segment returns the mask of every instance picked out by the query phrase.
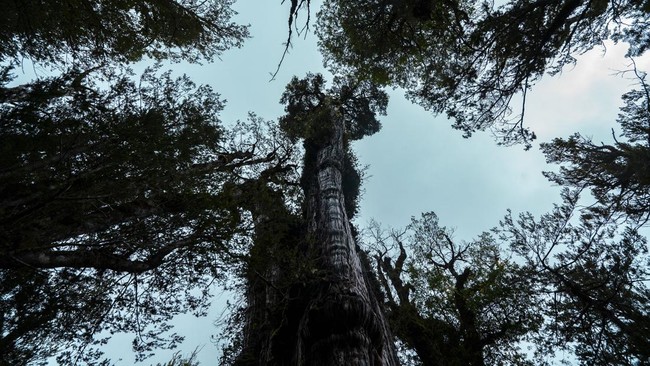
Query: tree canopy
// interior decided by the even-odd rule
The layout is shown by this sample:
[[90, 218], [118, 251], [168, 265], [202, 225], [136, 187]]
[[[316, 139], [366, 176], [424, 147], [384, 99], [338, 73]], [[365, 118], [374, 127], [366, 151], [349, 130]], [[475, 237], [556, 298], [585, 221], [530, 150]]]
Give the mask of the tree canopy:
[[632, 221], [642, 225], [648, 222], [650, 213], [650, 178], [649, 174], [650, 140], [650, 88], [647, 83], [645, 73], [635, 69], [638, 87], [624, 94], [622, 98], [624, 104], [621, 108], [617, 121], [621, 131], [618, 139], [614, 129], [612, 129], [612, 144], [597, 143], [577, 133], [567, 139], [557, 138], [549, 143], [542, 144], [542, 149], [546, 156], [548, 162], [562, 165], [558, 173], [550, 172], [544, 173], [550, 180], [558, 184], [578, 189], [588, 187], [597, 201], [597, 205], [591, 208], [591, 213], [599, 215], [615, 215], [627, 221]]
[[233, 0], [202, 1], [188, 0], [143, 1], [115, 0], [87, 1], [77, 0], [58, 0], [45, 2], [15, 1], [5, 3], [0, 18], [0, 61], [14, 63], [25, 59], [49, 65], [63, 65], [72, 62], [93, 66], [104, 63], [117, 62], [122, 63], [138, 61], [145, 58], [197, 61], [204, 59], [211, 60], [229, 48], [241, 46], [243, 39], [248, 36], [248, 29], [231, 21], [234, 12], [231, 7]]
[[[375, 269], [383, 292], [392, 330], [402, 344], [403, 363], [417, 365], [542, 365], [565, 361], [585, 365], [634, 365], [647, 363], [650, 359], [648, 337], [650, 333], [648, 270], [650, 259], [647, 240], [634, 224], [622, 227], [612, 216], [595, 216], [578, 206], [579, 191], [563, 191], [563, 201], [551, 212], [536, 218], [528, 212], [515, 217], [509, 212], [499, 226], [469, 242], [457, 243], [450, 229], [440, 226], [435, 213], [424, 213], [420, 219], [413, 218], [406, 230], [383, 231], [378, 224], [373, 225], [366, 240], [368, 251], [375, 259]], [[532, 346], [522, 350], [523, 341]]]
[[[519, 343], [542, 326], [543, 318], [532, 287], [532, 280], [501, 246], [497, 238], [489, 233], [484, 233], [470, 242], [457, 242], [451, 229], [440, 226], [435, 212], [422, 213], [421, 218], [413, 218], [407, 229], [385, 232], [377, 222], [371, 226], [367, 240], [369, 254], [374, 257], [376, 272], [384, 294], [391, 327], [396, 337], [403, 342], [404, 364], [441, 365], [507, 365], [524, 364], [527, 358]], [[409, 351], [414, 352], [416, 356], [409, 360]]]
[[[410, 100], [436, 113], [445, 113], [465, 136], [489, 129], [501, 144], [530, 144], [536, 135], [525, 126], [526, 94], [545, 73], [558, 73], [579, 54], [610, 40], [630, 43], [628, 57], [643, 56], [650, 46], [650, 1], [514, 0], [498, 6], [486, 1], [446, 0], [396, 0], [325, 1], [316, 21], [320, 47], [326, 64], [335, 75], [329, 88], [325, 76], [313, 73], [291, 79], [281, 99], [287, 113], [272, 123], [251, 113], [248, 119], [229, 126], [219, 118], [226, 102], [212, 88], [162, 69], [160, 61], [211, 62], [229, 48], [241, 46], [249, 29], [233, 22], [232, 0], [9, 2], [0, 15], [0, 365], [46, 364], [52, 356], [61, 364], [102, 364], [102, 346], [117, 332], [134, 333], [133, 347], [140, 362], [160, 348], [175, 348], [184, 337], [173, 332], [172, 317], [184, 312], [205, 316], [214, 287], [236, 277], [244, 303], [231, 319], [232, 344], [223, 361], [235, 364], [289, 364], [295, 361], [334, 363], [341, 354], [393, 366], [393, 334], [405, 364], [442, 365], [510, 365], [553, 364], [552, 356], [566, 351], [584, 365], [634, 365], [650, 363], [650, 331], [647, 240], [642, 234], [649, 217], [650, 93], [645, 72], [632, 68], [638, 87], [625, 94], [618, 120], [621, 131], [608, 145], [578, 134], [541, 145], [548, 161], [561, 167], [545, 176], [565, 189], [555, 209], [541, 216], [508, 214], [496, 228], [470, 241], [459, 241], [432, 211], [412, 220], [406, 229], [387, 232], [373, 226], [361, 252], [360, 235], [349, 221], [357, 213], [362, 176], [351, 142], [378, 132], [389, 101], [383, 87], [403, 87]], [[46, 68], [52, 75], [18, 84], [13, 76], [24, 59]], [[310, 0], [290, 1], [288, 50], [298, 14], [309, 8]], [[153, 64], [138, 76], [129, 67], [141, 61]], [[174, 356], [170, 364], [195, 362]], [[335, 259], [345, 271], [327, 265]], [[535, 346], [533, 352], [522, 349], [526, 342]]]
[[[54, 2], [43, 3], [19, 2], [8, 4], [2, 15], [0, 93], [0, 277], [0, 363], [4, 365], [42, 364], [55, 355], [61, 364], [94, 363], [101, 361], [101, 346], [115, 332], [134, 332], [133, 348], [141, 360], [159, 347], [174, 348], [183, 337], [171, 332], [170, 319], [180, 313], [205, 314], [214, 285], [233, 275], [246, 259], [250, 221], [243, 202], [263, 198], [264, 191], [255, 188], [294, 179], [296, 163], [293, 144], [273, 126], [255, 115], [227, 129], [218, 117], [225, 103], [210, 86], [197, 86], [185, 76], [175, 77], [156, 64], [137, 77], [128, 68], [130, 63], [144, 59], [210, 60], [229, 47], [238, 46], [247, 34], [246, 27], [231, 23], [231, 1], [105, 2]], [[53, 75], [19, 84], [13, 81], [15, 66], [24, 59], [49, 68]]]
[[533, 337], [545, 352], [572, 351], [582, 365], [630, 365], [647, 363], [650, 356], [647, 351], [650, 320], [648, 313], [649, 294], [647, 284], [649, 259], [647, 240], [637, 231], [635, 226], [622, 226], [610, 218], [580, 213], [577, 193], [565, 189], [562, 203], [557, 205], [553, 211], [536, 219], [526, 212], [515, 219], [509, 214], [502, 223], [499, 232], [514, 254], [522, 258], [545, 309], [546, 323], [542, 333]]
[[[206, 308], [206, 294], [198, 296], [190, 290], [197, 288], [209, 289], [209, 284], [229, 276], [232, 265], [246, 256], [245, 249], [235, 244], [237, 236], [245, 234], [247, 223], [240, 202], [256, 194], [249, 189], [245, 198], [238, 187], [259, 179], [266, 181], [287, 179], [292, 173], [293, 145], [255, 116], [229, 131], [222, 128], [218, 116], [223, 104], [209, 87], [197, 87], [185, 77], [174, 79], [168, 73], [158, 74], [156, 69], [149, 69], [137, 82], [126, 76], [117, 76], [108, 90], [101, 90], [78, 74], [68, 74], [5, 90], [6, 98], [0, 113], [3, 123], [0, 132], [2, 183], [0, 187], [0, 205], [3, 293], [17, 295], [3, 299], [3, 353], [9, 363], [21, 364], [27, 348], [39, 347], [34, 356], [49, 353], [37, 337], [45, 337], [56, 344], [81, 336], [88, 340], [104, 329], [142, 332], [145, 324], [159, 324], [160, 331], [169, 329], [164, 322], [176, 313]], [[151, 346], [158, 345], [142, 337], [141, 341]], [[48, 326], [37, 326], [39, 317]], [[138, 344], [140, 350], [151, 348]], [[127, 311], [135, 305], [137, 312]]]
[[490, 130], [501, 144], [528, 143], [536, 136], [524, 125], [526, 94], [545, 72], [557, 73], [566, 65], [575, 62], [575, 55], [587, 51], [609, 39], [630, 43], [628, 55], [632, 57], [642, 55], [650, 45], [647, 33], [650, 20], [650, 4], [646, 1], [585, 1], [575, 0], [553, 1], [542, 0], [510, 1], [500, 7], [485, 1], [410, 1], [372, 0], [350, 3], [334, 0], [327, 0], [319, 14], [317, 31], [326, 65], [336, 72], [351, 73], [375, 82], [404, 88], [409, 99], [436, 113], [445, 113], [454, 121], [453, 126], [468, 136], [476, 131]]

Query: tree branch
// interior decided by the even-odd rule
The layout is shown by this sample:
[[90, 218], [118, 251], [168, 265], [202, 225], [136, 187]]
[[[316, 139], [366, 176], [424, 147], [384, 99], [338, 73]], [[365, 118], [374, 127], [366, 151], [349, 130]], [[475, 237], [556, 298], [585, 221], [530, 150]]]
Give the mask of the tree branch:
[[125, 257], [113, 254], [100, 249], [92, 250], [84, 250], [30, 251], [15, 253], [10, 253], [4, 256], [0, 257], [0, 268], [9, 269], [16, 269], [24, 267], [47, 268], [57, 268], [61, 267], [74, 268], [92, 268], [100, 270], [112, 270], [120, 272], [139, 273], [151, 270], [160, 266], [168, 255], [175, 250], [194, 242], [190, 237], [165, 246], [144, 260], [132, 260]]

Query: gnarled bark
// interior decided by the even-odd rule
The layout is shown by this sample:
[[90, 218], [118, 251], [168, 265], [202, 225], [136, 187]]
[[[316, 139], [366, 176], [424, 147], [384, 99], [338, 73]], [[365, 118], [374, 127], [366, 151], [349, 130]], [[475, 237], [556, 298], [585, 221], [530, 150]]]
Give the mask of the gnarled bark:
[[359, 258], [347, 215], [342, 188], [344, 157], [344, 126], [338, 112], [332, 112], [333, 131], [329, 142], [318, 149], [315, 155], [315, 169], [306, 195], [310, 250], [318, 256], [317, 266], [323, 277], [318, 290], [310, 300], [299, 326], [299, 341], [296, 355], [300, 364], [319, 365], [397, 365], [391, 336], [382, 310], [370, 288], [368, 278]]
[[[331, 133], [328, 139], [317, 142], [307, 140], [305, 166], [302, 182], [305, 192], [304, 225], [307, 229], [292, 233], [304, 236], [298, 240], [285, 238], [273, 243], [263, 241], [256, 243], [256, 248], [265, 247], [277, 252], [278, 246], [285, 248], [287, 239], [300, 246], [298, 254], [305, 263], [309, 263], [307, 274], [295, 274], [295, 270], [278, 264], [272, 258], [254, 271], [249, 271], [247, 298], [248, 302], [247, 321], [244, 331], [243, 349], [235, 364], [240, 365], [322, 365], [389, 366], [398, 365], [392, 337], [380, 303], [370, 285], [369, 270], [360, 259], [346, 211], [342, 187], [345, 158], [344, 124], [339, 112], [332, 108]], [[292, 276], [301, 278], [289, 286], [275, 285]]]

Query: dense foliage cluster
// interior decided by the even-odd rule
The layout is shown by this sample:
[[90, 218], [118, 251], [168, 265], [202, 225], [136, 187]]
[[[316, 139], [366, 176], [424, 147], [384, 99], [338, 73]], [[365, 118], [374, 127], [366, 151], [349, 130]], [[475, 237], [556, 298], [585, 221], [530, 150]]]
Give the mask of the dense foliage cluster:
[[[559, 72], [563, 66], [574, 62], [574, 56], [601, 44], [608, 39], [629, 42], [629, 56], [639, 56], [649, 47], [650, 6], [647, 1], [592, 1], [570, 0], [556, 1], [538, 0], [510, 1], [498, 7], [491, 2], [458, 0], [445, 1], [411, 0], [398, 2], [390, 0], [366, 0], [354, 3], [328, 0], [319, 14], [318, 29], [326, 64], [337, 72], [352, 73], [385, 85], [395, 85], [405, 89], [410, 99], [436, 113], [446, 113], [454, 122], [454, 126], [468, 136], [474, 132], [487, 129], [493, 132], [501, 144], [528, 143], [536, 136], [524, 126], [526, 93], [546, 71]], [[520, 106], [514, 104], [523, 99]]]
[[[525, 340], [530, 333], [538, 330], [543, 322], [541, 307], [535, 299], [532, 278], [528, 277], [523, 268], [505, 253], [497, 239], [489, 233], [484, 233], [471, 242], [455, 242], [452, 229], [440, 226], [436, 213], [428, 212], [418, 219], [414, 218], [406, 229], [386, 232], [376, 223], [372, 225], [369, 252], [375, 259], [376, 270], [386, 301], [386, 307], [393, 332], [403, 343], [405, 364], [444, 365], [471, 365], [524, 364], [527, 355], [519, 349], [519, 342]], [[408, 359], [406, 349], [416, 353]]]
[[634, 70], [638, 79], [638, 88], [624, 94], [622, 98], [624, 103], [617, 121], [620, 126], [621, 136], [617, 139], [613, 132], [613, 144], [597, 143], [578, 134], [565, 139], [558, 138], [550, 143], [542, 144], [542, 149], [546, 155], [548, 162], [562, 164], [559, 173], [548, 172], [544, 174], [552, 181], [562, 185], [578, 189], [587, 187], [596, 199], [598, 204], [590, 209], [593, 214], [604, 215], [621, 215], [624, 220], [630, 219], [644, 225], [650, 218], [650, 87], [647, 83], [645, 73]]
[[0, 59], [4, 62], [18, 62], [25, 59], [48, 65], [61, 66], [73, 62], [91, 66], [107, 62], [133, 62], [148, 57], [160, 60], [164, 59], [198, 61], [202, 59], [209, 60], [232, 47], [239, 47], [248, 35], [247, 28], [230, 21], [234, 13], [231, 7], [233, 0], [206, 1], [188, 0], [170, 1], [108, 0], [93, 1], [73, 0], [60, 0], [37, 2], [23, 0], [4, 3], [0, 20]]
[[[277, 129], [254, 115], [226, 130], [218, 117], [224, 103], [209, 86], [197, 86], [185, 76], [177, 77], [155, 65], [136, 77], [127, 66], [144, 58], [195, 61], [212, 59], [228, 48], [240, 45], [248, 29], [230, 22], [232, 1], [179, 1], [157, 2], [126, 1], [74, 2], [53, 1], [44, 3], [14, 2], [3, 7], [0, 43], [0, 186], [0, 365], [40, 364], [55, 356], [60, 364], [93, 364], [101, 359], [100, 347], [116, 332], [135, 333], [133, 347], [139, 360], [161, 347], [174, 348], [183, 337], [171, 332], [170, 319], [178, 313], [205, 314], [214, 285], [232, 275], [246, 258], [250, 221], [244, 203], [266, 194], [255, 186], [279, 184], [295, 175], [294, 146]], [[17, 63], [26, 61], [50, 68], [50, 76], [17, 84], [13, 75]]]
[[388, 101], [387, 94], [372, 83], [340, 79], [336, 79], [332, 88], [325, 90], [325, 80], [321, 74], [308, 74], [304, 79], [293, 77], [281, 99], [282, 103], [286, 105], [285, 110], [286, 114], [279, 119], [279, 125], [289, 138], [295, 141], [302, 140], [305, 151], [303, 178], [303, 189], [308, 189], [305, 180], [312, 178], [310, 173], [314, 168], [315, 150], [329, 140], [333, 129], [332, 124], [333, 118], [342, 118], [345, 126], [344, 144], [345, 148], [345, 162], [343, 178], [343, 188], [346, 199], [346, 207], [349, 218], [353, 218], [357, 210], [362, 173], [349, 143], [378, 132], [382, 128], [377, 115], [385, 115]]

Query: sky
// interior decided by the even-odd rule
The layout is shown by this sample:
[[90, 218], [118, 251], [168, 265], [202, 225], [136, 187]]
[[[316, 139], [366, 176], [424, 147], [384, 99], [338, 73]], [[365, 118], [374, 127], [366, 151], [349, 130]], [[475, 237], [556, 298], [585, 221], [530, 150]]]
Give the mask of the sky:
[[[624, 59], [625, 45], [606, 44], [607, 52], [597, 49], [579, 57], [576, 67], [567, 67], [561, 75], [545, 78], [528, 93], [526, 122], [539, 136], [531, 151], [524, 151], [523, 146], [498, 147], [489, 133], [478, 133], [468, 140], [443, 117], [437, 117], [404, 99], [401, 90], [391, 90], [388, 115], [382, 118], [383, 129], [378, 133], [354, 144], [361, 166], [368, 165], [367, 178], [362, 188], [364, 192], [356, 224], [363, 228], [372, 218], [387, 227], [399, 228], [408, 224], [411, 217], [426, 211], [436, 211], [442, 225], [454, 228], [456, 240], [469, 240], [496, 225], [510, 208], [515, 214], [526, 210], [538, 215], [548, 211], [559, 201], [559, 189], [542, 176], [542, 171], [555, 168], [546, 164], [538, 144], [558, 137], [566, 137], [576, 132], [603, 142], [611, 141], [611, 133], [621, 103], [620, 96], [634, 84], [633, 80], [617, 75], [617, 71], [628, 69], [630, 61]], [[233, 6], [239, 13], [235, 19], [238, 23], [249, 24], [252, 38], [247, 40], [242, 48], [227, 51], [214, 63], [201, 65], [168, 64], [178, 72], [188, 74], [194, 81], [211, 85], [228, 101], [221, 120], [228, 122], [246, 118], [249, 111], [270, 120], [275, 120], [284, 113], [279, 100], [286, 84], [294, 76], [302, 77], [308, 72], [320, 72], [326, 75], [316, 43], [318, 38], [311, 32], [293, 38], [293, 44], [274, 81], [269, 81], [280, 60], [286, 39], [289, 2], [280, 5], [278, 1], [240, 1]], [[219, 347], [211, 342], [211, 336], [219, 333], [214, 323], [222, 313], [225, 301], [231, 296], [227, 293], [215, 298], [209, 317], [197, 319], [191, 316], [177, 317], [175, 332], [187, 337], [179, 351], [186, 354], [199, 347], [198, 360], [202, 366], [218, 364]], [[114, 338], [104, 350], [119, 365], [132, 365], [134, 359], [130, 351], [131, 335]], [[146, 360], [145, 365], [168, 361], [173, 352], [158, 352], [157, 357]], [[647, 58], [638, 62], [640, 69], [650, 70], [650, 63]], [[312, 7], [312, 23], [319, 3], [315, 1]], [[304, 17], [297, 19], [298, 25], [305, 21]]]

